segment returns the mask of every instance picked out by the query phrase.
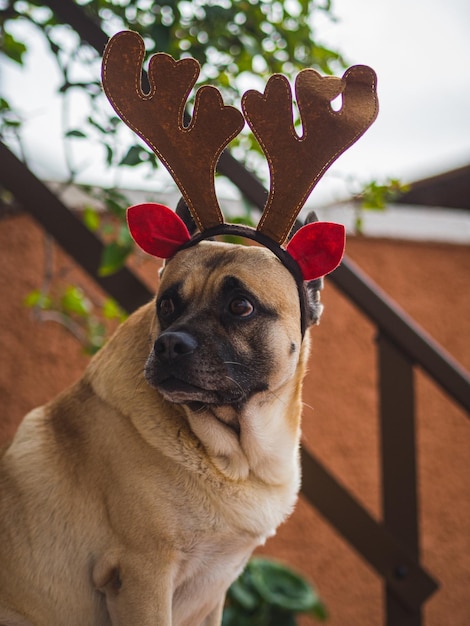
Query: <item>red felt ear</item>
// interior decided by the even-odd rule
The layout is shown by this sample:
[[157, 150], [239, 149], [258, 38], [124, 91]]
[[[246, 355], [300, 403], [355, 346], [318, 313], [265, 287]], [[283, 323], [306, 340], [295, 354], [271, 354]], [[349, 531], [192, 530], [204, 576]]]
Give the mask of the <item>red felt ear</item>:
[[306, 225], [297, 231], [287, 246], [287, 250], [297, 262], [301, 270], [304, 280], [312, 280], [323, 276], [333, 271], [341, 262], [345, 247], [345, 229], [343, 225], [327, 222], [315, 222]]
[[127, 221], [130, 232], [134, 240], [143, 250], [151, 255], [161, 258], [166, 259], [175, 254], [180, 247], [190, 239], [190, 234], [182, 220], [169, 208], [163, 205], [152, 203], [145, 203], [130, 207], [127, 211]]

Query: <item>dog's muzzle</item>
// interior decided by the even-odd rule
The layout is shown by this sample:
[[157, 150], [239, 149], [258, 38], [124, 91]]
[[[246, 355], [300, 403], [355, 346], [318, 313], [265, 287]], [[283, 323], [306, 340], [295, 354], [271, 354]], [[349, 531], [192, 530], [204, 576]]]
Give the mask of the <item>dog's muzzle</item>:
[[160, 391], [166, 399], [178, 403], [186, 403], [199, 402], [205, 404], [221, 405], [238, 403], [245, 398], [246, 392], [239, 383], [235, 381], [236, 374], [231, 375], [227, 370], [227, 364], [219, 357], [202, 345], [192, 333], [182, 329], [164, 331], [157, 337], [152, 351], [147, 361], [145, 369], [145, 377], [148, 383]]

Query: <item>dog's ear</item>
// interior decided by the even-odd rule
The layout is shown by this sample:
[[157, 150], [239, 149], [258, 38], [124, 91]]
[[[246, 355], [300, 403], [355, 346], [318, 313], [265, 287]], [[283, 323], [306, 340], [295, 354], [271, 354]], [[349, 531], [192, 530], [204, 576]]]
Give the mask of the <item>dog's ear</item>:
[[183, 197], [181, 197], [176, 207], [175, 213], [179, 216], [186, 226], [191, 236], [196, 232], [197, 226], [185, 201]]
[[323, 305], [320, 300], [320, 293], [323, 288], [324, 280], [323, 278], [318, 278], [313, 280], [304, 282], [307, 293], [307, 297], [309, 317], [308, 321], [310, 326], [319, 324], [322, 312], [323, 312]]

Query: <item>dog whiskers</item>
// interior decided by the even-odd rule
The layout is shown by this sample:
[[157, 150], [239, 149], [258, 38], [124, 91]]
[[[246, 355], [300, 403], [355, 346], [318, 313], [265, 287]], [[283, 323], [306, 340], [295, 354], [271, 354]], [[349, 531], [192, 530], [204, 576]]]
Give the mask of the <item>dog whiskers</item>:
[[235, 365], [240, 367], [244, 367], [247, 368], [245, 367], [247, 366], [242, 363], [237, 362], [233, 361], [223, 361], [224, 365]]
[[207, 404], [202, 404], [201, 406], [194, 410], [193, 409], [193, 413], [202, 413], [208, 410], [208, 408], [209, 408]]
[[269, 394], [276, 400], [280, 402], [282, 404], [287, 408], [288, 406], [288, 402], [277, 394], [276, 392], [269, 389], [267, 391], [268, 395]]
[[225, 378], [236, 386], [240, 391], [243, 397], [246, 395], [244, 390], [240, 384], [235, 380], [229, 376], [227, 375], [226, 374]]

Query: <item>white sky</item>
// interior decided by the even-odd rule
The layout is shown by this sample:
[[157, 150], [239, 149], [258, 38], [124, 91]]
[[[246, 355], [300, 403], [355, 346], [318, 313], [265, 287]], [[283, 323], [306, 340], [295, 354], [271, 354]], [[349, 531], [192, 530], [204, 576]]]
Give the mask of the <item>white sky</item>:
[[[340, 182], [343, 176], [352, 176], [363, 182], [375, 178], [398, 177], [407, 182], [439, 173], [470, 163], [470, 1], [464, 0], [335, 0], [334, 7], [339, 21], [335, 24], [319, 21], [317, 27], [317, 39], [344, 53], [350, 64], [368, 64], [377, 71], [380, 103], [380, 113], [377, 121], [360, 141], [340, 158], [313, 193], [312, 198], [316, 204], [347, 196], [355, 188]], [[50, 179], [61, 175], [63, 155], [59, 139], [60, 127], [58, 122], [61, 112], [57, 99], [52, 98], [58, 79], [53, 62], [49, 61], [40, 45], [31, 41], [33, 52], [28, 59], [28, 70], [24, 71], [9, 62], [3, 64], [0, 86], [4, 94], [29, 114], [26, 135], [27, 152], [32, 167], [39, 176]], [[103, 170], [94, 163], [81, 178], [89, 182], [99, 182]], [[141, 182], [133, 174], [121, 182], [136, 186]], [[141, 183], [147, 188], [152, 184], [147, 180]]]
[[368, 132], [348, 152], [341, 156], [336, 165], [338, 171], [356, 174], [360, 177], [375, 176], [397, 176], [408, 182], [470, 163], [470, 2], [464, 0], [335, 0], [334, 7], [340, 21], [336, 26], [326, 26], [320, 35], [327, 41], [342, 48], [349, 62], [369, 65], [377, 71], [380, 112], [377, 120]]

